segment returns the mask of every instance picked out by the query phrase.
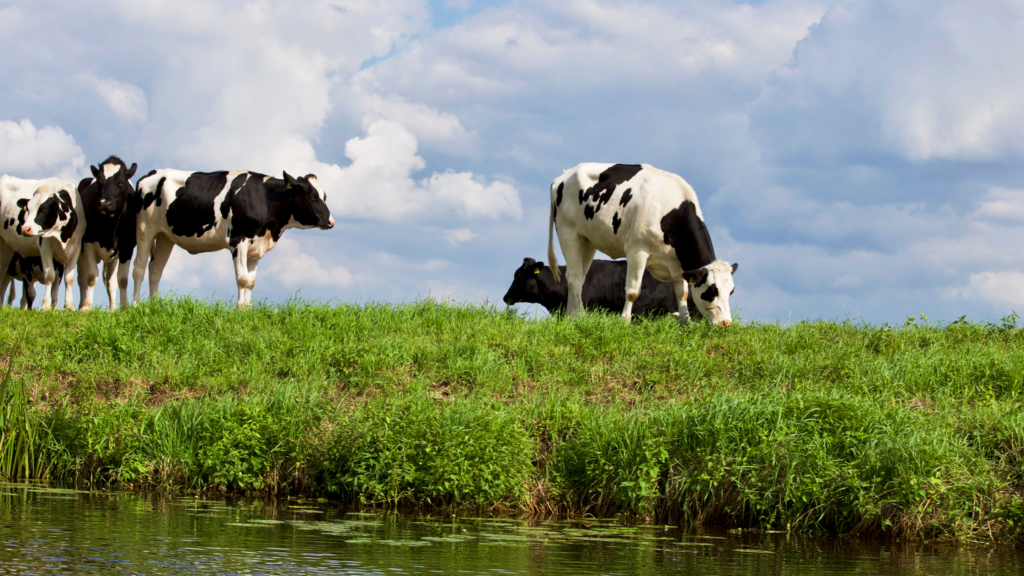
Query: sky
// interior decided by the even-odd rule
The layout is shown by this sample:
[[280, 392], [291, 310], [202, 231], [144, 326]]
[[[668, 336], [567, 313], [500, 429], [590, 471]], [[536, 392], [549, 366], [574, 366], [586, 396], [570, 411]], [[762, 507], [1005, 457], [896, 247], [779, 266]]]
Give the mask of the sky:
[[[996, 320], [1024, 306], [1024, 4], [1018, 0], [772, 0], [753, 2], [706, 0], [296, 0], [285, 2], [226, 0], [0, 0], [0, 172], [26, 178], [58, 175], [75, 180], [112, 153], [141, 169], [230, 170], [317, 175], [338, 225], [330, 231], [292, 229], [260, 263], [253, 299], [277, 303], [293, 296], [335, 302], [409, 302], [426, 297], [499, 304], [523, 258], [546, 260], [549, 183], [580, 162], [646, 163], [681, 175], [695, 188], [719, 258], [739, 264], [732, 304], [741, 321], [845, 320], [898, 323], [922, 313], [932, 320]], [[237, 294], [229, 252], [192, 255], [176, 248], [163, 277], [160, 291], [232, 301]]]

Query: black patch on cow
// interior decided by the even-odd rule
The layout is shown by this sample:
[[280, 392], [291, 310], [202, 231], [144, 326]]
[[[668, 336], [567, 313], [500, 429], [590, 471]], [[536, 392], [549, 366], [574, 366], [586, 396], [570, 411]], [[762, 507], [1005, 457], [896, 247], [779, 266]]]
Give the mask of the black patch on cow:
[[617, 186], [632, 179], [638, 173], [642, 170], [642, 165], [634, 165], [614, 164], [599, 175], [597, 184], [585, 191], [580, 191], [580, 203], [593, 202], [595, 206], [591, 213], [597, 213], [603, 205], [609, 202]]
[[620, 200], [620, 206], [625, 207], [629, 202], [632, 198], [631, 189], [627, 189], [623, 194]]
[[701, 299], [709, 303], [715, 300], [719, 295], [719, 291], [716, 284], [711, 284], [700, 296]]
[[613, 216], [612, 225], [613, 223], [613, 234], [617, 234], [620, 225], [621, 225], [622, 221], [619, 216], [617, 211]]
[[[224, 189], [227, 184], [227, 171], [210, 173], [195, 172], [188, 177], [183, 187], [177, 191], [176, 198], [169, 203], [166, 212], [166, 220], [173, 234], [180, 237], [200, 237], [217, 225], [214, 203], [216, 198]], [[156, 191], [158, 207], [160, 204], [160, 198], [165, 178], [161, 178]]]
[[67, 190], [62, 189], [57, 193], [60, 199], [59, 206], [62, 211], [62, 216], [65, 216], [69, 219], [62, 229], [61, 236], [62, 243], [66, 243], [73, 235], [77, 227], [78, 221], [78, 217], [73, 205], [71, 197]]
[[[166, 177], [161, 177], [153, 191], [142, 196], [138, 209], [143, 210], [147, 209], [155, 202], [156, 206], [161, 206], [163, 193], [163, 188], [166, 181]], [[152, 171], [147, 177], [156, 173], [156, 171]], [[142, 179], [140, 179], [138, 183], [140, 188]]]
[[708, 270], [704, 268], [698, 268], [698, 269], [687, 271], [684, 270], [682, 274], [683, 279], [694, 286], [702, 286], [707, 280], [709, 276]]
[[557, 205], [553, 204], [552, 204], [551, 208], [552, 212], [552, 220], [555, 221], [557, 220]]
[[225, 197], [224, 201], [221, 205], [220, 209], [222, 218], [227, 218], [229, 214], [233, 199], [238, 191], [246, 182], [250, 175], [250, 173], [242, 173], [235, 177], [232, 181], [228, 192]]
[[117, 244], [116, 249], [120, 265], [127, 265], [131, 259], [137, 244], [136, 229], [138, 214], [141, 208], [141, 199], [137, 191], [131, 191], [127, 198], [125, 209], [117, 228]]
[[102, 197], [102, 185], [95, 178], [85, 178], [80, 182], [78, 189], [87, 225], [82, 240], [83, 244], [97, 243], [106, 250], [116, 250], [117, 241], [116, 232], [120, 214], [115, 211], [105, 212], [101, 211], [99, 204]]
[[672, 210], [662, 218], [660, 223], [664, 238], [664, 243], [673, 246], [683, 271], [692, 271], [712, 263], [716, 259], [710, 236], [702, 219], [697, 215], [695, 203], [686, 200], [677, 208]]
[[595, 210], [593, 205], [589, 204], [584, 208], [584, 215], [587, 220], [592, 220], [595, 214]]
[[559, 207], [563, 197], [564, 181], [558, 185], [556, 193], [556, 200], [555, 205]]
[[49, 230], [56, 224], [59, 213], [59, 201], [56, 195], [51, 195], [39, 205], [34, 222], [40, 226], [43, 231]]

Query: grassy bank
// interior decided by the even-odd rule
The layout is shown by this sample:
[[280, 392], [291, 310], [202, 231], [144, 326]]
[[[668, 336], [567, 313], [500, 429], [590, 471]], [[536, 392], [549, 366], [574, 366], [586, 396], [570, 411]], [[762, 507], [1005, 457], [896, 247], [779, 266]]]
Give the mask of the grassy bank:
[[869, 326], [830, 322], [742, 325], [724, 331], [699, 323], [682, 329], [670, 318], [627, 325], [608, 315], [529, 321], [495, 309], [438, 304], [335, 306], [295, 303], [246, 311], [184, 299], [147, 304], [123, 313], [45, 313], [0, 309], [0, 350], [9, 350], [9, 376], [0, 395], [4, 429], [0, 454], [12, 453], [4, 474], [41, 476], [101, 486], [301, 493], [342, 501], [434, 507], [460, 505], [534, 512], [624, 514], [674, 521], [899, 537], [1010, 539], [1024, 522], [1024, 335], [1010, 318], [1000, 324]]

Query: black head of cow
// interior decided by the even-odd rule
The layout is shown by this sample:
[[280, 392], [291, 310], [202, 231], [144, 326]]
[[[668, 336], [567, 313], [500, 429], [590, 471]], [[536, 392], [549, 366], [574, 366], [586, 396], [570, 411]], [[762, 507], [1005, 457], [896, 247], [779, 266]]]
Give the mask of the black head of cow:
[[682, 277], [689, 283], [692, 299], [698, 310], [715, 325], [723, 327], [731, 326], [732, 320], [729, 299], [735, 288], [732, 276], [738, 267], [735, 263], [731, 265], [722, 260], [716, 260], [711, 263], [698, 269], [683, 272]]
[[98, 208], [102, 214], [120, 214], [124, 209], [131, 187], [130, 180], [136, 172], [137, 164], [133, 163], [129, 169], [122, 160], [115, 156], [111, 156], [97, 167], [90, 166], [92, 173], [101, 189]]
[[516, 270], [513, 282], [502, 300], [508, 305], [519, 303], [543, 303], [545, 295], [539, 281], [540, 275], [545, 266], [543, 262], [538, 262], [531, 258], [524, 258], [522, 266]]
[[295, 178], [284, 172], [283, 174], [286, 187], [291, 193], [290, 197], [292, 210], [291, 216], [300, 227], [305, 228], [317, 227], [325, 230], [333, 228], [335, 223], [326, 203], [326, 193], [320, 188], [316, 176], [312, 174], [301, 177]]

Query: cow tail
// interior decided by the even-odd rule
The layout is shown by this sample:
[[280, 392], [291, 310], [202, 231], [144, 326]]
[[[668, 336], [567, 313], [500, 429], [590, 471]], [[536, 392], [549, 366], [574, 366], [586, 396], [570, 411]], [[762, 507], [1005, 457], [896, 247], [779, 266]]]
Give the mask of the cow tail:
[[557, 258], [554, 250], [553, 243], [555, 204], [551, 201], [549, 215], [549, 232], [548, 253], [549, 267], [556, 282], [561, 282], [559, 267]]

